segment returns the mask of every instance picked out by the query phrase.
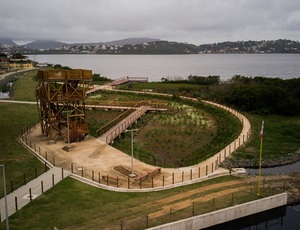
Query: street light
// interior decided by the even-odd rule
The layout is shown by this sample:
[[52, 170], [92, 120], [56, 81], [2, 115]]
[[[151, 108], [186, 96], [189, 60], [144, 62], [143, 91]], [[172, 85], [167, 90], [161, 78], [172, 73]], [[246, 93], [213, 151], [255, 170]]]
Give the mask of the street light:
[[130, 177], [134, 177], [135, 176], [134, 172], [133, 159], [133, 132], [138, 131], [138, 129], [134, 129], [128, 130], [126, 128], [125, 133], [127, 132], [131, 132], [131, 174], [129, 174]]
[[5, 166], [4, 164], [0, 164], [1, 167], [3, 167], [3, 175], [4, 191], [5, 204], [6, 220], [6, 229], [9, 230], [9, 226], [8, 215], [8, 207], [7, 202], [6, 187], [6, 181], [5, 170]]

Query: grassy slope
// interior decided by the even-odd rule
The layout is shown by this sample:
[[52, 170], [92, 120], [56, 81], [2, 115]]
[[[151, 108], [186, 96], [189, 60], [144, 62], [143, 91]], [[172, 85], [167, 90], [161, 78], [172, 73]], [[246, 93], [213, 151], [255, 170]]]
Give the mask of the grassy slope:
[[[37, 106], [36, 105], [0, 103], [0, 109], [1, 113], [0, 120], [0, 139], [1, 143], [0, 154], [0, 162], [5, 164], [7, 185], [8, 189], [10, 189], [10, 181], [13, 181], [14, 187], [18, 184], [22, 184], [25, 173], [27, 180], [35, 174], [35, 168], [37, 168], [38, 172], [42, 173], [44, 166], [31, 154], [27, 152], [17, 140], [18, 137], [24, 129], [38, 122]], [[32, 95], [27, 91], [32, 91], [32, 87], [35, 87], [36, 82], [31, 79], [32, 75], [27, 75], [15, 82], [16, 92], [14, 99], [18, 100], [22, 100], [23, 96], [21, 95], [29, 95], [25, 98], [28, 100], [33, 100]], [[2, 177], [0, 177], [0, 196], [2, 196], [3, 187]], [[25, 84], [25, 88], [21, 87]], [[18, 91], [25, 91], [21, 93]]]

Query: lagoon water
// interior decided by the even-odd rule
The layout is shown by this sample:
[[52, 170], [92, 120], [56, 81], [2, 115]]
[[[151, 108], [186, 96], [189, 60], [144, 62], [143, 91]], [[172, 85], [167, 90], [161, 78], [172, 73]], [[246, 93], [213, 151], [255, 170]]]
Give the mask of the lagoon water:
[[209, 54], [187, 55], [85, 55], [87, 54], [77, 55], [73, 54], [71, 55], [30, 55], [29, 58], [41, 63], [59, 64], [73, 68], [78, 68], [91, 69], [93, 73], [97, 73], [112, 79], [116, 79], [127, 76], [132, 77], [148, 77], [150, 81], [159, 81], [165, 77], [186, 79], [190, 75], [206, 76], [213, 75], [219, 75], [222, 80], [230, 79], [233, 75], [253, 76], [278, 77], [283, 79], [296, 78], [300, 77], [300, 54]]

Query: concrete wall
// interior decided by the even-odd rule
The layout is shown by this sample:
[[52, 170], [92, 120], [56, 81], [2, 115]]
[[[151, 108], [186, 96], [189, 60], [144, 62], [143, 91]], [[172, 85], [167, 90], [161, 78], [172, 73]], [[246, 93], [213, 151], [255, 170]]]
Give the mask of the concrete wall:
[[153, 230], [185, 230], [200, 229], [205, 228], [226, 222], [261, 212], [278, 207], [282, 206], [287, 204], [287, 194], [285, 193], [272, 196], [258, 200], [220, 210], [205, 214], [170, 223], [152, 228], [149, 229]]

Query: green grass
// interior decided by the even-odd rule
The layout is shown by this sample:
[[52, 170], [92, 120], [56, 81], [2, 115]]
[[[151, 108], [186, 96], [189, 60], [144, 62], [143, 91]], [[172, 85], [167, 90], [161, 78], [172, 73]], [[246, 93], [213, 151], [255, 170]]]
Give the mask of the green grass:
[[38, 83], [39, 82], [35, 81], [37, 75], [37, 71], [32, 71], [24, 74], [24, 77], [21, 78], [14, 82], [14, 96], [10, 99], [14, 100], [29, 101], [36, 101], [35, 93], [35, 89]]
[[[18, 142], [17, 138], [21, 132], [29, 126], [37, 122], [38, 118], [36, 105], [11, 104], [7, 103], [0, 103], [0, 109], [1, 113], [0, 120], [0, 140], [1, 144], [0, 153], [0, 159], [1, 164], [5, 163], [7, 183], [7, 188], [10, 189], [10, 181], [13, 181], [14, 188], [18, 184], [22, 183], [25, 174], [27, 179], [35, 174], [35, 168], [37, 168], [38, 172], [43, 172], [43, 165], [31, 154]], [[0, 197], [3, 193], [3, 186], [2, 175], [0, 178]]]
[[[144, 203], [152, 202], [201, 187], [209, 186], [213, 184], [236, 180], [234, 177], [226, 176], [191, 185], [158, 192], [140, 193], [121, 193], [113, 192], [93, 187], [82, 183], [70, 178], [68, 178], [57, 184], [54, 188], [49, 190], [43, 195], [37, 198], [14, 215], [10, 217], [10, 227], [17, 230], [21, 225], [23, 229], [51, 229], [54, 225], [60, 229], [119, 229], [121, 219], [127, 220], [143, 218], [150, 213], [160, 210], [161, 205], [155, 205], [143, 206]], [[211, 200], [196, 205], [196, 210], [198, 214], [203, 213], [206, 211], [211, 211]], [[231, 196], [226, 196], [216, 200], [216, 209], [221, 203], [223, 207], [230, 205]], [[199, 194], [194, 195], [193, 198], [209, 195], [211, 191], [206, 191]], [[245, 198], [241, 200], [249, 199], [249, 191], [244, 191]], [[132, 229], [142, 229], [135, 227], [145, 225], [145, 222], [141, 222]], [[174, 210], [174, 214], [179, 215], [181, 211]], [[251, 199], [258, 199], [255, 195]], [[1, 223], [0, 227], [3, 227], [5, 223]], [[227, 188], [234, 188], [235, 185], [232, 186]], [[151, 220], [153, 226], [155, 222]], [[192, 215], [190, 211], [189, 217]]]
[[293, 154], [300, 149], [300, 117], [292, 117], [273, 115], [264, 116], [252, 115], [247, 116], [250, 120], [252, 127], [252, 134], [249, 142], [245, 146], [238, 149], [233, 155], [235, 159], [241, 159], [245, 158], [252, 159], [259, 159], [260, 144], [259, 133], [260, 133], [262, 120], [264, 120], [263, 150], [263, 155], [264, 159], [268, 159], [277, 160], [283, 157], [287, 157]]

